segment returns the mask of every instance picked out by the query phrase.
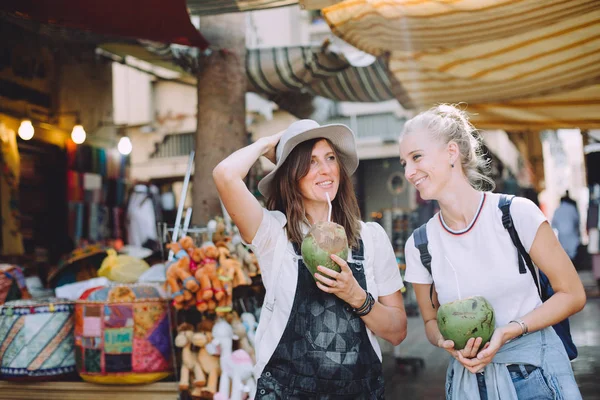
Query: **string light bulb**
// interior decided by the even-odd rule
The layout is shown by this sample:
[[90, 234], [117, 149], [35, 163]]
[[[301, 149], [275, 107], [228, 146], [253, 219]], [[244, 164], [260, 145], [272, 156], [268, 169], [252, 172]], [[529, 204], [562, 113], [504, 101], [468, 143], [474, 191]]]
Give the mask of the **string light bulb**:
[[71, 138], [74, 143], [78, 144], [82, 144], [86, 139], [86, 133], [82, 125], [78, 124], [74, 126], [71, 134]]
[[120, 138], [120, 139], [117, 147], [119, 152], [123, 155], [128, 155], [131, 153], [132, 149], [132, 145], [131, 141], [128, 136], [124, 136]]
[[31, 140], [34, 135], [34, 128], [31, 121], [29, 120], [23, 120], [20, 125], [18, 129], [18, 134], [21, 139], [26, 140]]

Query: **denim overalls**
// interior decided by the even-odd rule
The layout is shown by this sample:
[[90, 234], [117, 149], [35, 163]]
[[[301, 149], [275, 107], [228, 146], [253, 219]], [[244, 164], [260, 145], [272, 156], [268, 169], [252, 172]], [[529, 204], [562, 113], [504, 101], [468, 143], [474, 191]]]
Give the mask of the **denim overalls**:
[[[366, 326], [359, 317], [354, 314], [346, 303], [335, 295], [323, 292], [316, 286], [314, 278], [306, 267], [301, 257], [298, 259], [298, 281], [291, 313], [282, 337], [274, 353], [265, 367], [257, 385], [256, 399], [345, 399], [360, 400], [383, 399], [384, 387], [381, 361], [374, 350], [367, 334]], [[354, 276], [362, 288], [366, 290], [366, 279], [363, 266], [364, 254], [363, 244], [360, 240], [359, 248], [353, 251], [354, 262], [349, 264]], [[294, 244], [295, 253], [300, 256], [299, 246]]]

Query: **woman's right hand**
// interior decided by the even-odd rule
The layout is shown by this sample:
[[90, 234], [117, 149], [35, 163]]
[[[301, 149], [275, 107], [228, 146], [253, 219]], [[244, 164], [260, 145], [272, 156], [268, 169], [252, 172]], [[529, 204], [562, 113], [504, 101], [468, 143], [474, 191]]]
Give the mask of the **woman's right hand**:
[[266, 149], [263, 154], [264, 158], [265, 157], [275, 164], [276, 164], [276, 148], [285, 130], [272, 135], [262, 138], [266, 145]]
[[441, 337], [437, 345], [445, 350], [446, 350], [449, 354], [466, 367], [470, 367], [470, 365], [466, 365], [460, 360], [468, 359], [472, 359], [476, 357], [478, 352], [479, 352], [482, 341], [481, 337], [469, 339], [464, 349], [460, 350], [456, 350], [454, 347], [454, 342], [451, 340], [445, 340]]

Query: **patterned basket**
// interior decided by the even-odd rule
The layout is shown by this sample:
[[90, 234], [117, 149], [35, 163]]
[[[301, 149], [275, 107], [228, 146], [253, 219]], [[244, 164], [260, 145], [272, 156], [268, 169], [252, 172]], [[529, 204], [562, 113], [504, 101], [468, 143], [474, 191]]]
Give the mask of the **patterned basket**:
[[2, 379], [11, 380], [24, 380], [28, 381], [56, 379], [75, 374], [74, 340], [73, 333], [74, 317], [73, 319], [74, 303], [67, 300], [52, 298], [33, 300], [19, 300], [9, 301], [0, 307], [0, 374]]
[[82, 294], [75, 307], [75, 347], [77, 370], [84, 380], [97, 383], [114, 384], [149, 383], [165, 378], [172, 373], [172, 345], [167, 300], [161, 299], [157, 289], [149, 285], [118, 285], [116, 286], [91, 288]]

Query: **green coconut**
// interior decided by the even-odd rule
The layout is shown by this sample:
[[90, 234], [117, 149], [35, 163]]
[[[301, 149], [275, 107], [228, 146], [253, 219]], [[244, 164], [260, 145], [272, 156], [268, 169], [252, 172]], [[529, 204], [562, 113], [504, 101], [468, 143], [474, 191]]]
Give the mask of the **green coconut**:
[[341, 270], [340, 266], [331, 259], [329, 255], [334, 254], [345, 260], [347, 259], [348, 253], [348, 243], [346, 234], [344, 229], [341, 225], [331, 222], [320, 222], [313, 225], [303, 240], [301, 247], [301, 253], [305, 264], [313, 277], [313, 279], [319, 265], [340, 272]]
[[494, 311], [490, 303], [483, 296], [476, 296], [444, 304], [440, 307], [437, 314], [437, 323], [440, 331], [445, 340], [452, 340], [457, 350], [463, 349], [470, 338], [482, 337], [482, 342], [480, 349], [489, 341], [494, 331], [495, 325], [495, 316]]

